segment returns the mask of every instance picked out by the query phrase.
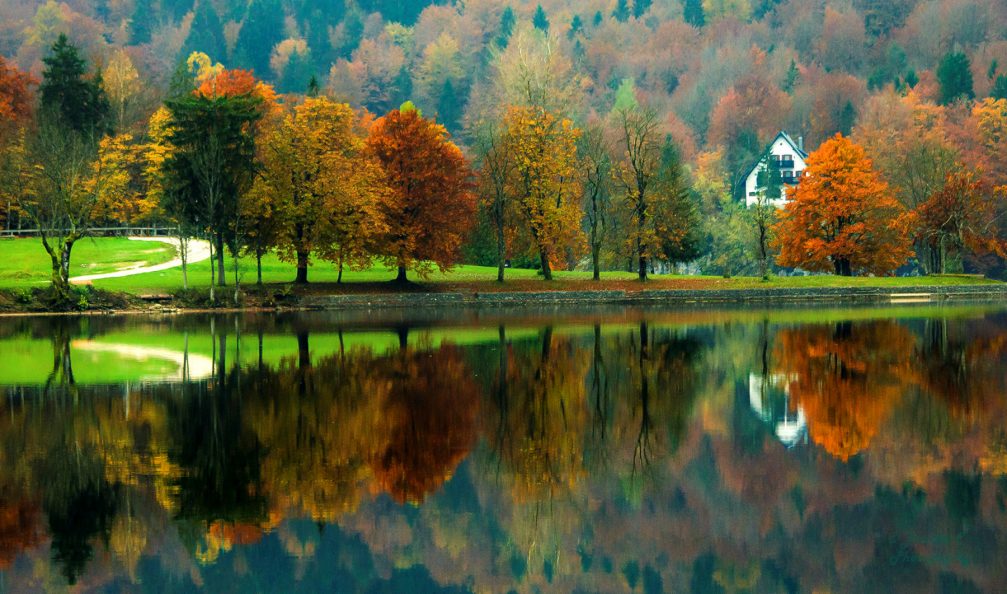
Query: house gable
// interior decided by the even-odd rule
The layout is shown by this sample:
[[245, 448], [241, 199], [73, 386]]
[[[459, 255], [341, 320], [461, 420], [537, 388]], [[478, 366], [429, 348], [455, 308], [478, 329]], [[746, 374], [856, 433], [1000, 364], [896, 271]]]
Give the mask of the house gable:
[[783, 179], [784, 189], [779, 198], [770, 197], [768, 201], [781, 208], [786, 201], [785, 187], [798, 184], [806, 165], [805, 161], [808, 156], [799, 142], [795, 142], [786, 132], [781, 131], [762, 153], [762, 157], [753, 165], [746, 176], [745, 189], [745, 202], [747, 206], [751, 206], [758, 202], [758, 174], [770, 165], [779, 168]]

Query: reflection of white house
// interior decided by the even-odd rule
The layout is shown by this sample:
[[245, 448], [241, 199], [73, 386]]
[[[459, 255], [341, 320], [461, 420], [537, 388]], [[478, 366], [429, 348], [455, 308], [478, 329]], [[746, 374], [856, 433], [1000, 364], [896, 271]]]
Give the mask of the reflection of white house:
[[789, 383], [791, 378], [777, 374], [766, 377], [752, 373], [749, 376], [749, 394], [750, 406], [763, 422], [771, 425], [777, 438], [788, 448], [807, 442], [807, 422], [803, 410], [799, 407], [792, 411], [789, 402]]
[[809, 155], [803, 150], [803, 139], [799, 138], [797, 143], [785, 132], [781, 131], [768, 148], [760, 161], [753, 165], [746, 178], [745, 189], [745, 202], [748, 207], [755, 205], [759, 200], [762, 190], [759, 183], [759, 175], [769, 167], [779, 170], [782, 180], [783, 186], [780, 197], [767, 196], [768, 202], [780, 208], [786, 201], [786, 186], [793, 186], [799, 183], [801, 177], [806, 167], [805, 161]]

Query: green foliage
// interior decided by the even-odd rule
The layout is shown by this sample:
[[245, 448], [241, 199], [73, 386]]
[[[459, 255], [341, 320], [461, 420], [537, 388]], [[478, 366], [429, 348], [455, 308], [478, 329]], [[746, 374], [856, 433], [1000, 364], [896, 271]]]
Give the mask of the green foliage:
[[172, 117], [172, 128], [168, 139], [175, 149], [164, 163], [165, 189], [165, 210], [192, 229], [204, 230], [217, 240], [218, 247], [236, 242], [238, 230], [235, 225], [239, 197], [250, 187], [254, 171], [255, 143], [249, 126], [261, 117], [260, 100], [251, 96], [215, 97], [189, 95], [166, 102]]
[[950, 52], [945, 55], [937, 69], [937, 75], [941, 90], [941, 100], [943, 104], [949, 104], [961, 99], [974, 99], [973, 79], [971, 71], [971, 62], [966, 54], [959, 52]]
[[541, 4], [539, 4], [536, 9], [533, 19], [533, 26], [537, 29], [542, 31], [548, 33], [550, 25], [547, 15]]
[[194, 52], [204, 52], [214, 61], [222, 61], [227, 59], [227, 46], [222, 25], [218, 14], [214, 8], [212, 3], [207, 0], [201, 0], [197, 6], [188, 37], [182, 47], [180, 57], [184, 59]]
[[627, 78], [622, 80], [616, 92], [613, 111], [628, 110], [635, 110], [639, 108], [639, 104], [636, 95], [635, 79], [631, 78]]
[[133, 12], [129, 23], [130, 43], [134, 45], [149, 43], [151, 40], [151, 34], [154, 24], [155, 13], [152, 0], [136, 0]]
[[463, 113], [463, 103], [459, 98], [451, 79], [446, 79], [438, 99], [437, 108], [437, 118], [438, 122], [446, 127], [449, 132], [456, 133], [459, 128], [461, 117]]
[[43, 61], [45, 65], [42, 82], [39, 88], [40, 103], [42, 110], [56, 116], [70, 128], [78, 132], [103, 134], [108, 130], [110, 105], [102, 84], [101, 77], [97, 74], [89, 78], [85, 75], [85, 61], [80, 56], [77, 48], [70, 44], [65, 34], [61, 34]]
[[652, 4], [652, 0], [635, 0], [633, 7], [633, 16], [638, 19], [644, 16], [649, 10]]
[[574, 15], [571, 20], [570, 28], [567, 35], [568, 39], [573, 39], [577, 36], [583, 33], [584, 25], [580, 15]]
[[1007, 75], [998, 75], [995, 79], [990, 96], [995, 99], [1007, 99]]
[[612, 15], [617, 21], [622, 22], [628, 21], [630, 14], [630, 12], [627, 0], [617, 0], [616, 6], [613, 11]]
[[705, 14], [702, 3], [702, 0], [684, 0], [683, 13], [683, 17], [685, 21], [695, 27], [699, 28], [705, 26]]
[[690, 190], [678, 148], [670, 136], [665, 139], [661, 154], [661, 162], [658, 178], [659, 184], [667, 191], [668, 201], [661, 209], [666, 229], [664, 236], [660, 237], [662, 254], [669, 262], [675, 263], [692, 261], [701, 255], [704, 239], [703, 228], [698, 205], [693, 194]]
[[504, 48], [507, 46], [516, 24], [516, 17], [512, 6], [507, 6], [504, 10], [501, 15], [498, 33], [495, 40], [495, 45], [499, 48]]
[[[273, 49], [283, 38], [283, 28], [284, 12], [279, 0], [253, 0], [248, 8], [248, 13], [241, 27], [234, 49], [235, 66], [251, 70], [260, 78], [270, 78], [270, 55]], [[210, 53], [211, 57], [217, 57]]]
[[310, 87], [310, 82], [314, 79], [317, 93], [317, 80], [314, 75], [314, 72], [310, 55], [306, 55], [298, 51], [294, 51], [290, 56], [288, 63], [284, 69], [282, 78], [278, 86], [280, 91], [284, 93], [305, 93]]

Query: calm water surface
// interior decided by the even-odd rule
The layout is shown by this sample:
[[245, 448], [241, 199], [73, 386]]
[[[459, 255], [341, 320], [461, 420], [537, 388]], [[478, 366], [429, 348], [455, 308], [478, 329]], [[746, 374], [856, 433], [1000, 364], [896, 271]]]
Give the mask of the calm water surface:
[[524, 312], [465, 311], [376, 314], [0, 320], [0, 590], [424, 592], [994, 592], [1007, 590], [1007, 312], [998, 305], [862, 309], [712, 310], [625, 309]]

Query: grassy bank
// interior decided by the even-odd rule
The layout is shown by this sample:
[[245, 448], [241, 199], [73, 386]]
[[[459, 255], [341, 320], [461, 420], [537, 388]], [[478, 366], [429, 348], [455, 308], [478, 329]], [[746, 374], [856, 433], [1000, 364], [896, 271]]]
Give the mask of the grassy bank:
[[[292, 305], [301, 296], [372, 294], [410, 292], [443, 293], [487, 293], [500, 292], [617, 290], [630, 292], [644, 290], [721, 291], [745, 289], [888, 288], [931, 286], [940, 287], [999, 284], [994, 281], [975, 276], [895, 277], [876, 278], [864, 277], [843, 278], [834, 276], [774, 277], [767, 281], [750, 277], [727, 278], [708, 276], [655, 275], [648, 283], [640, 283], [632, 272], [616, 271], [603, 273], [601, 281], [593, 281], [589, 272], [557, 272], [555, 281], [546, 282], [533, 270], [507, 269], [505, 283], [496, 283], [496, 268], [464, 265], [443, 273], [436, 271], [424, 280], [410, 272], [414, 285], [404, 288], [390, 282], [395, 276], [394, 270], [381, 266], [358, 271], [345, 270], [342, 283], [337, 283], [338, 271], [330, 263], [318, 262], [311, 267], [308, 286], [293, 286], [294, 267], [273, 255], [264, 258], [262, 267], [264, 287], [256, 287], [256, 267], [253, 258], [241, 259], [238, 274], [249, 296], [247, 305], [272, 305], [281, 296]], [[47, 309], [24, 295], [26, 289], [46, 287], [49, 276], [49, 261], [37, 239], [0, 240], [0, 292], [6, 292], [6, 300], [0, 297], [0, 310]], [[152, 242], [136, 242], [121, 238], [97, 238], [82, 240], [74, 251], [73, 275], [94, 274], [165, 262], [174, 257], [174, 249], [169, 245]], [[127, 296], [176, 295], [182, 290], [183, 280], [180, 268], [166, 271], [95, 281], [92, 288], [105, 294], [123, 294]], [[189, 285], [198, 293], [205, 293], [210, 281], [210, 263], [206, 261], [189, 266]], [[234, 284], [233, 261], [226, 259], [228, 285]], [[193, 306], [199, 305], [199, 298], [179, 304]], [[230, 291], [222, 293], [223, 300], [229, 301]]]
[[[84, 238], [74, 246], [71, 262], [71, 276], [78, 276], [109, 273], [136, 267], [161, 264], [169, 261], [175, 257], [176, 251], [172, 246], [158, 242], [145, 242], [131, 241], [125, 238]], [[51, 276], [51, 261], [38, 238], [23, 239], [0, 239], [0, 289], [20, 289], [46, 286]]]

